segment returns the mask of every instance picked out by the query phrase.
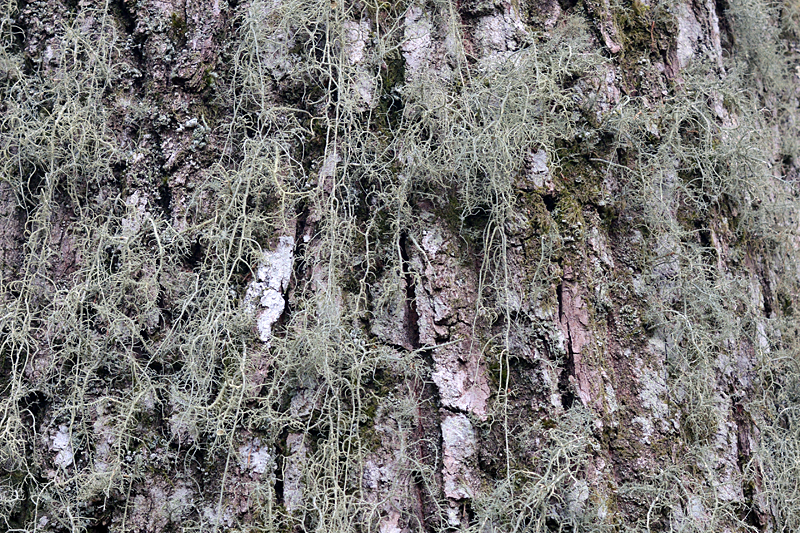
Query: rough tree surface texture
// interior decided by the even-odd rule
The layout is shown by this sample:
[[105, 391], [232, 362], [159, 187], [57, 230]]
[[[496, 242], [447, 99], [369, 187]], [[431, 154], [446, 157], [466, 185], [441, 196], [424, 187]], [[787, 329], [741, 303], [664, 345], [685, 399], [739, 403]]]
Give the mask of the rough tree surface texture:
[[180, 531], [305, 532], [800, 532], [800, 10], [799, 0], [2, 0], [0, 10], [0, 529], [18, 532], [147, 532]]

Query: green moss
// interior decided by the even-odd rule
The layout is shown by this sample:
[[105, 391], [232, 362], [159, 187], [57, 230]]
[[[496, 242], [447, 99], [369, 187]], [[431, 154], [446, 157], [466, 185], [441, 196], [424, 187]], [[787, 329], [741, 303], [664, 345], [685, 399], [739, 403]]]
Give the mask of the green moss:
[[201, 65], [203, 72], [202, 80], [203, 82], [204, 88], [212, 88], [216, 85], [218, 77], [212, 66], [205, 66]]
[[489, 381], [489, 386], [492, 391], [499, 391], [505, 395], [513, 385], [510, 380], [511, 376], [509, 373], [511, 362], [503, 358], [502, 350], [502, 346], [499, 346], [487, 354], [487, 361], [486, 368]]
[[174, 12], [170, 14], [169, 23], [169, 34], [170, 38], [176, 45], [181, 46], [185, 44], [188, 30], [188, 25], [185, 19], [179, 14]]
[[641, 341], [644, 337], [644, 333], [639, 311], [635, 306], [628, 304], [620, 306], [618, 311], [619, 331], [625, 340], [634, 341]]
[[573, 196], [566, 194], [561, 194], [558, 199], [553, 214], [553, 219], [559, 228], [559, 232], [565, 242], [584, 242], [586, 234], [586, 222], [583, 215], [583, 207]]
[[400, 52], [396, 50], [384, 56], [380, 71], [381, 87], [378, 104], [375, 110], [375, 118], [378, 131], [385, 135], [387, 139], [391, 139], [393, 132], [397, 130], [402, 117], [403, 105], [403, 98], [400, 90], [405, 81], [405, 62]]
[[623, 39], [625, 54], [635, 55], [642, 54], [658, 53], [668, 50], [673, 44], [670, 37], [674, 35], [677, 28], [676, 21], [664, 4], [658, 2], [653, 6], [646, 5], [639, 0], [634, 0], [629, 3], [625, 1], [612, 7], [612, 12], [617, 26]]
[[629, 95], [647, 91], [647, 84], [659, 86], [660, 80], [650, 80], [647, 78], [653, 75], [651, 61], [659, 61], [674, 46], [673, 37], [677, 31], [677, 23], [674, 16], [665, 4], [658, 2], [652, 6], [648, 6], [637, 0], [630, 3], [626, 0], [613, 6], [611, 13], [621, 41], [622, 51], [617, 60], [620, 67], [619, 71], [623, 78], [622, 87]]
[[363, 446], [368, 450], [374, 452], [379, 450], [382, 444], [382, 440], [380, 435], [377, 431], [376, 420], [381, 398], [376, 394], [370, 394], [362, 404], [359, 425], [359, 434]]
[[537, 236], [549, 233], [552, 228], [554, 221], [542, 196], [537, 193], [524, 193], [519, 203], [520, 209], [524, 211], [529, 222], [530, 230], [532, 234]]

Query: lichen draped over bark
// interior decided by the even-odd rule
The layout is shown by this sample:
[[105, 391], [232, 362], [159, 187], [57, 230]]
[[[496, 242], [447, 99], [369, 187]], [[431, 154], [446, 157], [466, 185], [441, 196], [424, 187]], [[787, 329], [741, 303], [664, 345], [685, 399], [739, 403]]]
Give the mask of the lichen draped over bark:
[[0, 526], [12, 531], [157, 531], [482, 532], [797, 531], [800, 527], [800, 361], [795, 309], [800, 291], [798, 222], [800, 10], [796, 1], [663, 2], [446, 0], [385, 2], [277, 0], [191, 2], [187, 0], [4, 1], [0, 14]]

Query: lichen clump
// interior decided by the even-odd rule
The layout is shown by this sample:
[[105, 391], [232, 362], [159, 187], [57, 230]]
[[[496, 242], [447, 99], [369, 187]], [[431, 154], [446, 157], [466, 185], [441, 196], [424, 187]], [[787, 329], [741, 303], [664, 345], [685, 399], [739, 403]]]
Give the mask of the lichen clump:
[[[0, 241], [0, 523], [15, 531], [156, 530], [326, 531], [792, 531], [800, 525], [800, 508], [793, 501], [798, 475], [796, 303], [797, 45], [797, 6], [735, 0], [724, 13], [706, 14], [717, 26], [707, 43], [681, 3], [542, 3], [540, 17], [512, 2], [357, 3], [252, 0], [230, 8], [224, 61], [210, 55], [200, 18], [125, 2], [95, 8], [70, 4], [35, 31], [34, 7], [5, 1], [0, 14], [0, 198], [9, 217]], [[174, 66], [143, 79], [143, 36], [133, 14], [161, 22], [149, 29]], [[152, 87], [174, 87], [173, 97]]]

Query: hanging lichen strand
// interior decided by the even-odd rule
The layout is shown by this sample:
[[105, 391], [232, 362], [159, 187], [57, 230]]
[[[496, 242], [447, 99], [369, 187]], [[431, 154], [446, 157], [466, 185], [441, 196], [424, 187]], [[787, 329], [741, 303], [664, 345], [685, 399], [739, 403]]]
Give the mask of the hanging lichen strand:
[[714, 7], [679, 3], [376, 2], [256, 1], [209, 7], [206, 22], [189, 8], [139, 2], [2, 5], [0, 24], [0, 259], [0, 524], [11, 531], [313, 531], [329, 533], [431, 531], [511, 532], [792, 531], [800, 529], [799, 369], [794, 310], [798, 293], [797, 228], [798, 6], [747, 0]]

